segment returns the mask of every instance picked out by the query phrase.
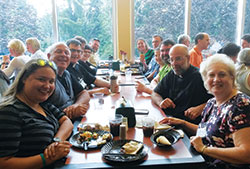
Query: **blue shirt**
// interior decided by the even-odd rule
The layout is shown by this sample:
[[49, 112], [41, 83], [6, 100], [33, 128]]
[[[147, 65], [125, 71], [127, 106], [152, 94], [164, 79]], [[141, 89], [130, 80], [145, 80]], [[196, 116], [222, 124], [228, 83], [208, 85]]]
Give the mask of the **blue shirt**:
[[147, 71], [144, 75], [147, 77], [148, 76], [154, 71], [156, 70], [155, 75], [154, 73], [153, 78], [156, 77], [157, 73], [158, 75], [159, 69], [160, 67], [158, 63], [156, 62], [155, 57], [153, 57], [150, 62], [148, 66], [148, 70]]

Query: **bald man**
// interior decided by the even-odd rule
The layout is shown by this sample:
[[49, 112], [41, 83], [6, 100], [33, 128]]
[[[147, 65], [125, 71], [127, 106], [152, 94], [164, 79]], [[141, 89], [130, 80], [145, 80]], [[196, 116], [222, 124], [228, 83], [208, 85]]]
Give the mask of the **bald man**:
[[198, 124], [200, 121], [200, 115], [208, 99], [213, 96], [209, 95], [204, 87], [202, 79], [198, 69], [190, 64], [190, 57], [188, 53], [188, 49], [185, 45], [181, 44], [177, 44], [172, 47], [169, 54], [170, 56], [169, 62], [170, 62], [172, 69], [159, 83], [154, 90], [151, 97], [154, 103], [164, 110], [165, 114], [171, 116], [177, 117], [188, 121], [194, 123]]

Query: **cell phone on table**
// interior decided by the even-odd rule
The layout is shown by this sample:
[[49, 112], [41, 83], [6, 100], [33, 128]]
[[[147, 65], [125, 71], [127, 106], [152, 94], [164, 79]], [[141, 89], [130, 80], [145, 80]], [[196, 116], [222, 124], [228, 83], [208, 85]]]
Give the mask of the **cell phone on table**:
[[147, 109], [135, 109], [135, 114], [138, 115], [148, 115], [149, 114], [149, 110]]

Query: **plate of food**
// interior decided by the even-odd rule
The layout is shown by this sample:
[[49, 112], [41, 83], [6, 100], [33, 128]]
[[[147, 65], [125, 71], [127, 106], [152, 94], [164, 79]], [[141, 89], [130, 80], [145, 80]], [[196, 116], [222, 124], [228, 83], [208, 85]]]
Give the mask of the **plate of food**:
[[142, 160], [145, 156], [146, 158], [147, 154], [148, 148], [143, 145], [143, 143], [135, 140], [115, 140], [117, 141], [112, 141], [103, 146], [101, 150], [104, 159], [105, 159], [112, 162], [123, 162], [121, 163], [128, 162], [132, 162]]
[[[142, 75], [142, 72], [137, 68], [130, 68], [128, 69], [132, 71], [132, 75]], [[124, 70], [121, 70], [121, 75], [125, 75], [126, 70], [122, 71]]]
[[181, 137], [180, 133], [178, 132], [173, 129], [168, 129], [166, 130], [159, 130], [159, 131], [154, 133], [150, 138], [153, 143], [160, 147], [168, 147], [174, 145]]
[[95, 149], [100, 148], [105, 144], [113, 139], [113, 137], [111, 133], [107, 131], [101, 130], [95, 130], [93, 131], [81, 131], [75, 134], [71, 137], [69, 141], [72, 145], [72, 146], [86, 150], [91, 149]]

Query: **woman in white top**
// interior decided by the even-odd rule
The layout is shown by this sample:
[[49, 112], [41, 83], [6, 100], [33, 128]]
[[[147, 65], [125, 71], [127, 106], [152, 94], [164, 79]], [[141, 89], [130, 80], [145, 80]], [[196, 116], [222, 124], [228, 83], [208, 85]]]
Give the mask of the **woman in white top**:
[[[25, 64], [26, 63], [30, 60], [30, 57], [25, 55], [24, 54], [25, 50], [25, 46], [23, 42], [21, 40], [17, 39], [12, 39], [8, 44], [8, 46], [10, 53], [11, 56], [15, 56], [14, 57], [10, 62], [7, 68], [3, 69], [3, 72], [7, 75], [5, 76], [11, 77], [13, 74], [15, 77], [22, 68]], [[6, 63], [7, 61], [5, 61], [4, 59], [2, 64]]]
[[239, 53], [238, 58], [238, 62], [236, 66], [236, 78], [238, 85], [240, 91], [250, 96], [250, 48], [245, 48]]
[[40, 50], [40, 43], [38, 39], [34, 37], [33, 37], [26, 39], [26, 41], [27, 51], [31, 53], [32, 55], [31, 54], [31, 59], [43, 59], [48, 60], [47, 56]]

